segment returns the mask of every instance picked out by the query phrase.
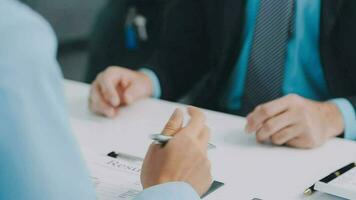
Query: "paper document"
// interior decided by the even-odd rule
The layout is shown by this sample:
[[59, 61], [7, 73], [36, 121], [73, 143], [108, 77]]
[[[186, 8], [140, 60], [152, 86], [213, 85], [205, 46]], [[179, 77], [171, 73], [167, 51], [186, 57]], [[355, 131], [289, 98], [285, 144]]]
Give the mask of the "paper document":
[[87, 162], [89, 165], [89, 169], [96, 188], [97, 198], [100, 200], [123, 200], [132, 199], [138, 195], [138, 193], [142, 191], [142, 187], [140, 181], [140, 176], [142, 161], [142, 159], [138, 160], [134, 156], [132, 160], [129, 155], [122, 154], [122, 155], [115, 158], [104, 155], [96, 155], [94, 154], [87, 158]]
[[[122, 153], [111, 152], [108, 155], [104, 154], [95, 154], [91, 153], [86, 159], [88, 164], [92, 179], [94, 183], [96, 189], [97, 199], [102, 200], [129, 200], [133, 199], [142, 191], [142, 187], [140, 181], [140, 176], [143, 159], [138, 157]], [[209, 190], [204, 196], [204, 197], [208, 195], [223, 186], [225, 184], [217, 181], [214, 182]]]
[[315, 189], [319, 191], [337, 196], [349, 199], [356, 199], [356, 168], [354, 168], [341, 175], [328, 183], [319, 182], [315, 184]]

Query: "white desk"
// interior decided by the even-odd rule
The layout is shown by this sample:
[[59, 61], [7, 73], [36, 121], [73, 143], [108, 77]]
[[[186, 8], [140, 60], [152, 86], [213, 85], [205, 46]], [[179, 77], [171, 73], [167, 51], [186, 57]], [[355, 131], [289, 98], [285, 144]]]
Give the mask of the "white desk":
[[[311, 197], [306, 198], [301, 195], [304, 190], [320, 178], [350, 162], [356, 160], [356, 143], [339, 139], [333, 139], [322, 147], [314, 150], [299, 150], [283, 147], [257, 144], [252, 136], [244, 134], [243, 129], [246, 121], [242, 118], [210, 111], [206, 111], [208, 122], [212, 131], [212, 143], [217, 144], [217, 149], [210, 152], [213, 168], [214, 178], [225, 183], [226, 185], [205, 199], [226, 200], [232, 199], [245, 200], [250, 200], [255, 197], [265, 200], [280, 200], [315, 199], [329, 200], [338, 198], [317, 193]], [[159, 133], [165, 122], [176, 107], [182, 107], [182, 105], [158, 100], [149, 99], [141, 101], [127, 108], [123, 108], [116, 119], [108, 119], [96, 116], [89, 112], [87, 102], [89, 90], [89, 86], [78, 82], [65, 81], [65, 91], [74, 132], [77, 137], [85, 157], [88, 149], [100, 153], [107, 153], [114, 150], [124, 152], [143, 157], [150, 142], [148, 135], [154, 133]]]

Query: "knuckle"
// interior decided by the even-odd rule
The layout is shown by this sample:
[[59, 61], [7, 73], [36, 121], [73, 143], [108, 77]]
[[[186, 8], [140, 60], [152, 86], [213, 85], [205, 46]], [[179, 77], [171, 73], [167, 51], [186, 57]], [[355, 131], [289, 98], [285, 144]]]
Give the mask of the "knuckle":
[[102, 74], [102, 78], [105, 82], [105, 80], [110, 80], [113, 76], [114, 78], [114, 74], [120, 73], [121, 69], [121, 68], [115, 66], [111, 66], [107, 68]]
[[110, 66], [104, 71], [107, 73], [111, 73], [117, 71], [119, 68], [115, 66]]
[[301, 139], [303, 144], [303, 148], [307, 149], [311, 149], [316, 147], [319, 146], [319, 141], [315, 136], [304, 133], [305, 134], [301, 134]]
[[274, 124], [271, 122], [269, 121], [264, 124], [262, 130], [265, 132], [269, 132], [267, 133], [273, 132], [274, 128]]
[[97, 75], [93, 83], [94, 84], [98, 84], [98, 81], [102, 80], [101, 79], [101, 75], [102, 77], [103, 72], [101, 72], [98, 74]]
[[302, 99], [299, 95], [295, 94], [289, 94], [288, 97], [289, 99], [294, 105], [301, 106], [303, 102], [302, 103]]
[[263, 115], [267, 116], [270, 115], [270, 110], [266, 105], [262, 105], [258, 107], [258, 108], [262, 114]]
[[296, 100], [300, 97], [296, 94], [288, 94], [287, 97], [288, 98], [291, 100]]
[[262, 110], [263, 106], [264, 105], [259, 105], [254, 109], [257, 111], [262, 111], [263, 109]]
[[281, 141], [279, 136], [277, 135], [273, 135], [271, 138], [272, 143], [277, 145], [281, 145]]
[[105, 70], [102, 74], [100, 79], [98, 79], [102, 82], [104, 82], [110, 79], [112, 73], [113, 72], [109, 70]]

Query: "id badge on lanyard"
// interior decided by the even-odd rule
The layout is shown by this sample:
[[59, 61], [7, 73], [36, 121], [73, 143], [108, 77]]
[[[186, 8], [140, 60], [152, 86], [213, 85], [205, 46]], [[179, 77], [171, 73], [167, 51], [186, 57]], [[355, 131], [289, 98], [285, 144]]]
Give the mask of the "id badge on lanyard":
[[147, 18], [142, 15], [138, 14], [136, 7], [130, 7], [128, 11], [125, 24], [125, 44], [127, 49], [132, 50], [136, 50], [138, 47], [138, 41], [146, 42], [148, 40], [147, 25]]

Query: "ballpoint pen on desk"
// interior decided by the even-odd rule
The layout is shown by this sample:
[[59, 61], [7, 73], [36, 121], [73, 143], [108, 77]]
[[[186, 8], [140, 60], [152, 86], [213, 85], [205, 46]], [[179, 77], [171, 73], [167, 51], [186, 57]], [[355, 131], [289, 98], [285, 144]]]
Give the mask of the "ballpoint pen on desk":
[[[168, 136], [161, 134], [152, 134], [151, 136], [150, 134], [150, 139], [155, 140], [153, 141], [157, 142], [161, 144], [164, 144], [168, 142], [169, 140], [173, 138], [172, 136]], [[209, 142], [208, 147], [209, 151], [211, 149], [215, 149], [216, 147], [216, 146], [210, 143]]]
[[[320, 182], [328, 183], [329, 182], [353, 168], [356, 167], [356, 163], [351, 163], [346, 166], [332, 173], [320, 180]], [[315, 184], [305, 190], [304, 193], [304, 195], [308, 196], [312, 195], [315, 191], [314, 186], [315, 188]]]

